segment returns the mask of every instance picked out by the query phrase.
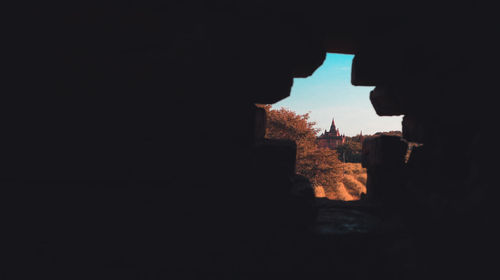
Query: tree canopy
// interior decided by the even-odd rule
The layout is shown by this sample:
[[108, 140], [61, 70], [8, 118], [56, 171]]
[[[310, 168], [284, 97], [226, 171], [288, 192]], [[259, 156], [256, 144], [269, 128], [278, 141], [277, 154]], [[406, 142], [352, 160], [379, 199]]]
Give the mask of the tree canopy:
[[360, 163], [361, 161], [361, 152], [362, 146], [361, 142], [357, 141], [352, 141], [348, 140], [343, 144], [337, 147], [337, 152], [339, 155], [339, 159], [340, 159], [345, 162]]
[[318, 148], [316, 141], [316, 135], [319, 129], [314, 128], [315, 123], [309, 121], [309, 115], [305, 114], [301, 115], [285, 108], [276, 109], [272, 109], [270, 105], [261, 105], [266, 111], [267, 117], [266, 138], [294, 140], [297, 145], [297, 157], [296, 172], [308, 178], [313, 185], [322, 186], [326, 190], [336, 188], [336, 184], [342, 179], [342, 167], [336, 151], [324, 148]]

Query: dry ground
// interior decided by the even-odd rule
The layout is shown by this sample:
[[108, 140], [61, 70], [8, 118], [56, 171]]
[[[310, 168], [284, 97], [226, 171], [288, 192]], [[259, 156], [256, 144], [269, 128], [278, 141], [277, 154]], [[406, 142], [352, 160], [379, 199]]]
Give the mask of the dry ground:
[[361, 167], [361, 163], [342, 163], [343, 172], [343, 176], [341, 181], [336, 184], [333, 188], [326, 189], [321, 186], [316, 186], [315, 191], [316, 197], [325, 197], [332, 200], [345, 200], [343, 201], [359, 200], [362, 193], [366, 193], [366, 180], [367, 178], [366, 169]]

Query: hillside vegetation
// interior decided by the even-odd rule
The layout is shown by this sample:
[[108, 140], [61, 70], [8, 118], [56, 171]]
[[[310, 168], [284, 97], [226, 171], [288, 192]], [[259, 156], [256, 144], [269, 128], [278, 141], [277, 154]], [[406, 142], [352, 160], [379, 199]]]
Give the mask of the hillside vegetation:
[[[338, 151], [325, 148], [319, 148], [316, 142], [316, 136], [318, 129], [314, 127], [315, 123], [310, 121], [308, 114], [299, 115], [292, 111], [286, 108], [272, 109], [270, 105], [260, 105], [266, 110], [267, 120], [265, 137], [272, 139], [282, 139], [293, 140], [297, 145], [296, 173], [307, 177], [314, 187], [315, 191], [316, 197], [324, 197], [334, 200], [357, 200], [361, 198], [362, 193], [366, 193], [366, 170], [362, 168], [360, 163], [340, 162]], [[354, 158], [356, 153], [360, 154], [361, 146], [358, 142], [359, 145], [346, 146], [342, 152]], [[356, 147], [351, 154], [351, 146]]]
[[366, 195], [366, 182], [367, 178], [366, 169], [361, 167], [361, 163], [341, 163], [341, 167], [343, 171], [342, 175], [339, 181], [335, 182], [334, 186], [329, 186], [325, 187], [320, 185], [315, 186], [315, 191], [316, 197], [325, 197], [332, 200], [346, 200], [344, 201], [359, 200], [364, 192]]

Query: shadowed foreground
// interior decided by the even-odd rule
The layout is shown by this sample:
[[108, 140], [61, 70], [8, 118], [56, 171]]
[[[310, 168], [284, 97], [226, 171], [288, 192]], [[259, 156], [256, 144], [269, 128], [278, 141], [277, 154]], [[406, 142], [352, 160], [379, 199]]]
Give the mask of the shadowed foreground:
[[[236, 278], [275, 275], [281, 272], [308, 280], [321, 270], [330, 278], [409, 279], [499, 278], [495, 256], [498, 251], [498, 151], [493, 131], [497, 126], [498, 50], [496, 9], [474, 2], [414, 6], [410, 9], [377, 2], [366, 4], [317, 0], [280, 3], [265, 1], [169, 1], [153, 6], [142, 4], [72, 3], [57, 7], [44, 3], [22, 7], [7, 23], [7, 82], [11, 87], [0, 94], [0, 218], [2, 229], [0, 256], [2, 278], [41, 279], [149, 278], [182, 279], [204, 278], [212, 271]], [[327, 52], [354, 54], [351, 84], [374, 87], [369, 98], [378, 116], [403, 115], [402, 137], [383, 135], [363, 141], [362, 165], [367, 171], [365, 201], [336, 202], [315, 198], [310, 184], [296, 173], [297, 144], [293, 141], [264, 139], [266, 112], [254, 104], [273, 104], [289, 96], [294, 78], [308, 77], [321, 65]], [[404, 162], [409, 141], [423, 144], [413, 149], [408, 162]]]

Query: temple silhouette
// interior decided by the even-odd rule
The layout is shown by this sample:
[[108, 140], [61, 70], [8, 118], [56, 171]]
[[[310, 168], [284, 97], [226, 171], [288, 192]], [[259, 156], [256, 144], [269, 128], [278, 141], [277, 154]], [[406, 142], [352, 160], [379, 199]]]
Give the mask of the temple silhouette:
[[346, 139], [345, 135], [341, 135], [339, 130], [336, 126], [333, 118], [332, 121], [329, 131], [325, 130], [325, 132], [320, 135], [317, 139], [318, 147], [323, 148], [335, 149], [339, 146], [345, 143]]

